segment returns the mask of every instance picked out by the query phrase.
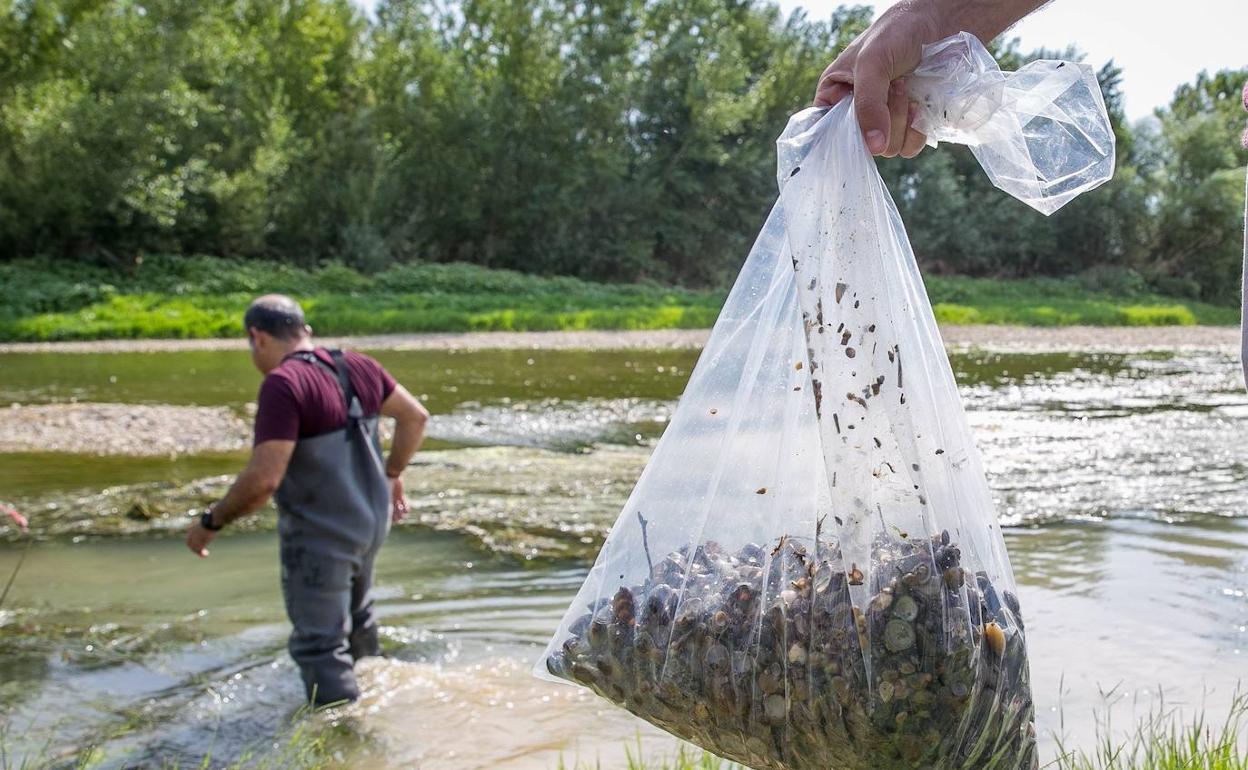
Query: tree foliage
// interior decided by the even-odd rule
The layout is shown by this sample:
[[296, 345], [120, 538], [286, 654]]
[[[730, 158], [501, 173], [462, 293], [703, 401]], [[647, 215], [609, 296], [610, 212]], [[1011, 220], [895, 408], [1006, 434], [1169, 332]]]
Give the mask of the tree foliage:
[[[370, 272], [408, 261], [453, 262], [608, 280], [650, 279], [693, 285], [721, 285], [732, 277], [775, 195], [773, 141], [789, 114], [807, 104], [822, 66], [870, 22], [870, 8], [843, 6], [827, 19], [788, 15], [762, 0], [387, 0], [368, 18], [348, 0], [0, 0], [0, 256], [40, 256], [127, 265], [147, 252], [275, 258], [304, 267], [336, 260]], [[1128, 126], [1122, 113], [1121, 70], [1110, 62], [1099, 73], [1118, 139], [1119, 165], [1115, 180], [1046, 220], [992, 188], [968, 152], [954, 147], [880, 165], [928, 270], [982, 276], [1065, 275], [1090, 271], [1109, 280], [1138, 280], [1215, 301], [1227, 301], [1234, 288], [1242, 187], [1234, 175], [1248, 160], [1235, 144], [1242, 122], [1237, 93], [1248, 71], [1203, 74], [1145, 126]], [[1015, 44], [996, 41], [994, 51], [1009, 69], [1029, 59]]]

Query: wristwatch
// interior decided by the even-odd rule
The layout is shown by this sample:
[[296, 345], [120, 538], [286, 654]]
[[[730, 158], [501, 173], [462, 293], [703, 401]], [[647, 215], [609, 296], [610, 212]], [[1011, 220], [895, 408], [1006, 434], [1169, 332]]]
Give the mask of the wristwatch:
[[205, 529], [215, 532], [220, 531], [223, 525], [219, 526], [215, 525], [213, 521], [212, 510], [207, 508], [200, 516], [200, 525]]

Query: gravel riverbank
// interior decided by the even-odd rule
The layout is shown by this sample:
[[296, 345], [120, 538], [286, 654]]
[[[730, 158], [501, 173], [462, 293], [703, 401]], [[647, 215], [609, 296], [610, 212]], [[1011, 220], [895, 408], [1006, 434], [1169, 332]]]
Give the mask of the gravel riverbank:
[[[1208, 326], [1116, 327], [1069, 326], [1057, 327], [980, 326], [944, 326], [941, 330], [947, 346], [1016, 351], [1075, 350], [1165, 350], [1191, 348], [1221, 348], [1237, 346], [1239, 331], [1236, 327]], [[402, 334], [317, 339], [321, 344], [368, 350], [610, 349], [651, 349], [700, 348], [705, 342], [710, 330], [687, 330], [581, 331]], [[197, 350], [246, 350], [246, 339], [115, 340], [31, 343], [0, 343], [0, 353], [74, 353], [155, 352]]]

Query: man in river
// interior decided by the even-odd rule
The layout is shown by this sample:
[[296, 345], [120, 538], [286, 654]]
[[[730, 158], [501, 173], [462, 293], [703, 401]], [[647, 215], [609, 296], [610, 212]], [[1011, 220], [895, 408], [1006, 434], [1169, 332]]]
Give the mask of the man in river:
[[[259, 394], [251, 459], [225, 495], [192, 523], [185, 539], [191, 552], [205, 558], [216, 532], [233, 521], [260, 509], [273, 495], [278, 509], [282, 590], [293, 629], [289, 642], [289, 653], [299, 666], [309, 700], [318, 705], [354, 700], [360, 695], [352, 664], [361, 657], [381, 654], [370, 591], [375, 557], [391, 525], [406, 514], [401, 474], [422, 442], [429, 412], [377, 362], [366, 355], [316, 347], [300, 306], [287, 296], [267, 295], [254, 300], [243, 317], [254, 365], [265, 376]], [[378, 429], [379, 415], [396, 419], [390, 454], [383, 460]]]

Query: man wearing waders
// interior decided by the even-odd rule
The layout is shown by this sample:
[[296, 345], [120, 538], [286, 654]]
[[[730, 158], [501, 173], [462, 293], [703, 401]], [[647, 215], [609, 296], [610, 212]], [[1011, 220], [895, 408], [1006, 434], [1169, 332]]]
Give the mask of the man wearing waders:
[[[317, 705], [354, 700], [360, 696], [352, 664], [361, 657], [381, 654], [370, 592], [375, 558], [391, 524], [407, 512], [400, 475], [422, 441], [428, 412], [372, 358], [361, 354], [315, 347], [299, 305], [287, 296], [271, 295], [254, 300], [243, 318], [254, 364], [265, 377], [259, 393], [252, 458], [224, 497], [195, 520], [186, 535], [189, 549], [203, 558], [218, 529], [262, 507], [273, 494], [279, 514], [281, 581], [287, 612], [293, 626], [288, 650], [300, 669], [309, 700]], [[397, 420], [389, 457], [382, 457], [378, 428], [380, 414]]]

